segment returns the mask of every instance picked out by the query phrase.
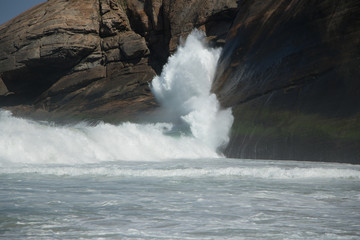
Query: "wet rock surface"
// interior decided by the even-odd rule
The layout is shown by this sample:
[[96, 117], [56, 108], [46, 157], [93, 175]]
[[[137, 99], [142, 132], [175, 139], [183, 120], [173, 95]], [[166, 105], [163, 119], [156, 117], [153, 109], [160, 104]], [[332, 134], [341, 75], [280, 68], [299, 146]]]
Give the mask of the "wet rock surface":
[[360, 163], [360, 58], [360, 20], [359, 16], [360, 6], [358, 1], [335, 2], [331, 1], [267, 1], [257, 0], [255, 1], [241, 1], [239, 11], [226, 40], [213, 88], [223, 106], [233, 108], [235, 119], [230, 143], [226, 151], [228, 156], [247, 158], [285, 159], [347, 162]]

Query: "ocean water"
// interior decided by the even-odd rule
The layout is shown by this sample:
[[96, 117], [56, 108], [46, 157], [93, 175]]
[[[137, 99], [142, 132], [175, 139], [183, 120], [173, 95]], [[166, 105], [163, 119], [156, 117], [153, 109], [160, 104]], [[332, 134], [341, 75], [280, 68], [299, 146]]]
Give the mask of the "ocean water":
[[220, 152], [229, 140], [228, 136], [233, 120], [231, 109], [221, 109], [215, 95], [210, 92], [214, 71], [221, 50], [208, 48], [203, 40], [204, 34], [195, 30], [174, 55], [170, 57], [161, 74], [153, 79], [151, 89], [162, 107], [158, 121], [142, 124], [126, 122], [118, 125], [103, 123], [91, 125], [84, 122], [67, 125], [35, 121], [15, 117], [8, 111], [0, 109], [0, 239], [360, 239], [360, 166], [347, 164], [266, 160], [227, 159]]
[[119, 161], [83, 164], [20, 164], [3, 166], [0, 171], [0, 239], [360, 239], [360, 167], [344, 164], [279, 161], [263, 161], [217, 158], [197, 159], [168, 160], [155, 162], [147, 161]]

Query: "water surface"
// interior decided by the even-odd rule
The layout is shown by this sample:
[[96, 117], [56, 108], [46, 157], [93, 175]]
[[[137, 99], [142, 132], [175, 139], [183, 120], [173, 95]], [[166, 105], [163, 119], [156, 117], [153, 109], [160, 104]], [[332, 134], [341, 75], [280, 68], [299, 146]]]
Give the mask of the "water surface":
[[322, 163], [279, 161], [261, 161], [219, 158], [221, 159], [181, 159], [156, 162], [140, 162], [118, 161], [93, 164], [60, 164], [11, 164], [0, 170], [0, 237], [7, 239], [360, 239], [360, 167], [355, 165]]

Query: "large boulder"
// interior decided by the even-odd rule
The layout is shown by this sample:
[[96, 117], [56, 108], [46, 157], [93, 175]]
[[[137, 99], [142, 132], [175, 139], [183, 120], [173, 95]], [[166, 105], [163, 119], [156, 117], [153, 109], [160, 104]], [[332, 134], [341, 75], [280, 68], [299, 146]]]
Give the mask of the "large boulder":
[[[196, 26], [214, 35], [210, 37], [216, 45], [217, 38], [224, 37], [223, 32], [228, 30], [236, 9], [236, 0], [228, 0], [221, 3], [210, 0], [173, 1], [167, 0], [85, 0], [79, 1], [49, 0], [24, 13], [0, 27], [0, 107], [7, 107], [17, 114], [35, 116], [43, 118], [54, 117], [67, 119], [71, 117], [107, 119], [133, 119], [138, 113], [152, 111], [157, 105], [150, 91], [148, 84], [161, 69], [166, 60], [179, 42], [181, 36], [185, 36]], [[207, 25], [213, 25], [214, 19], [220, 19], [223, 24], [222, 37], [218, 31], [208, 31]], [[179, 15], [183, 6], [189, 6], [183, 11], [189, 18]]]
[[232, 157], [272, 159], [287, 159], [360, 163], [360, 26], [360, 6], [357, 0], [341, 1], [316, 1], [294, 0], [290, 1], [274, 0], [245, 0], [240, 2], [239, 11], [226, 40], [213, 88], [224, 107], [232, 107], [235, 119], [231, 134], [231, 141], [226, 151], [227, 155]]

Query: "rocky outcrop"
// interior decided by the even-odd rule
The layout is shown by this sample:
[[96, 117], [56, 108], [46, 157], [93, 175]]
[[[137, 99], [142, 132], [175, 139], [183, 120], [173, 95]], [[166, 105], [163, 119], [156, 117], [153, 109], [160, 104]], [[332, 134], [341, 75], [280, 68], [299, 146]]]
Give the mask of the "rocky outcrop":
[[175, 0], [50, 0], [35, 7], [0, 27], [0, 107], [6, 107], [18, 114], [44, 118], [68, 119], [72, 117], [110, 121], [136, 118], [139, 113], [153, 111], [157, 105], [147, 85], [156, 73], [160, 73], [162, 66], [181, 40], [195, 28], [204, 29], [211, 44], [224, 46], [213, 88], [223, 106], [232, 107], [235, 118], [231, 133], [231, 140], [226, 150], [227, 156], [247, 158], [312, 160], [360, 163], [360, 57], [360, 4], [355, 0], [343, 1], [267, 0], [241, 0], [237, 9], [237, 0]]
[[198, 0], [175, 1], [165, 0], [86, 0], [80, 1], [50, 0], [35, 7], [0, 27], [0, 107], [7, 107], [16, 113], [22, 114], [37, 115], [48, 118], [49, 116], [62, 117], [98, 118], [104, 120], [133, 118], [140, 112], [150, 111], [157, 105], [150, 92], [148, 84], [157, 72], [159, 73], [168, 56], [175, 48], [181, 36], [186, 36], [195, 26], [204, 30], [215, 44], [221, 44], [235, 14], [236, 0], [219, 1], [209, 0], [204, 1]]
[[360, 163], [360, 57], [360, 4], [357, 0], [343, 1], [312, 1], [294, 0], [290, 1], [278, 0], [265, 1], [261, 0], [249, 1], [245, 0], [240, 2], [239, 11], [226, 40], [213, 89], [224, 107], [233, 107], [235, 122], [232, 129], [231, 141], [226, 151], [227, 156], [247, 158], [286, 159], [347, 162]]

